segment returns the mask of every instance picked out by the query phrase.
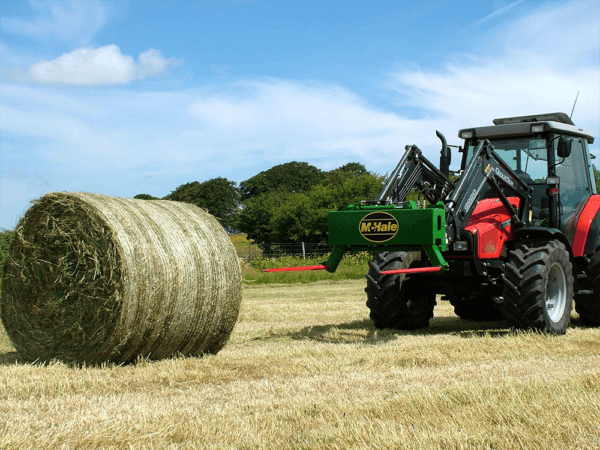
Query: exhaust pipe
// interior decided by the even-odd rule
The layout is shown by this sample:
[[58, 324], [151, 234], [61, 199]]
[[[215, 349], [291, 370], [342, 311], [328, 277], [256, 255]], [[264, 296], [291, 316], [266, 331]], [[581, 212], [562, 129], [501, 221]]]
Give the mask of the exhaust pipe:
[[440, 154], [440, 171], [447, 177], [449, 177], [449, 169], [451, 161], [451, 153], [450, 149], [447, 145], [447, 141], [444, 135], [440, 132], [436, 130], [436, 136], [440, 139], [442, 144], [442, 148]]

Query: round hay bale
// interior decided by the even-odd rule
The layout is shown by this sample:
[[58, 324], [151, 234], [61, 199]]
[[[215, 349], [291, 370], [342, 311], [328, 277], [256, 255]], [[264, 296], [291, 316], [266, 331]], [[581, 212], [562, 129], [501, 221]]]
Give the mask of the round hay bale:
[[228, 339], [237, 319], [241, 298], [241, 269], [235, 249], [223, 228], [210, 214], [192, 205], [180, 202], [136, 200], [81, 193], [51, 193], [36, 201], [18, 224], [5, 267], [0, 304], [2, 322], [16, 349], [26, 359], [44, 361], [57, 359], [70, 363], [128, 362], [139, 357], [159, 359], [175, 355], [195, 356], [219, 351]]

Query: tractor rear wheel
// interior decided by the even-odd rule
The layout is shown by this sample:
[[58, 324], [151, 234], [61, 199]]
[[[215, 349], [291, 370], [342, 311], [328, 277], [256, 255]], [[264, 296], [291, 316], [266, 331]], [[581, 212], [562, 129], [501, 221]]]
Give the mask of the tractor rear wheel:
[[407, 276], [403, 274], [391, 275], [382, 275], [380, 271], [408, 268], [414, 262], [419, 260], [419, 253], [395, 252], [383, 252], [375, 255], [367, 275], [367, 286], [365, 290], [367, 294], [367, 306], [370, 310], [370, 317], [373, 321], [376, 328], [381, 329], [391, 328], [398, 329], [417, 329], [427, 327], [433, 315], [433, 310], [436, 303], [436, 294], [428, 291], [418, 284], [419, 276]]
[[586, 271], [588, 276], [583, 283], [584, 288], [593, 290], [593, 294], [582, 294], [575, 296], [575, 308], [580, 317], [581, 322], [589, 326], [600, 326], [600, 246], [591, 258]]
[[454, 309], [455, 314], [463, 320], [486, 321], [494, 321], [503, 319], [504, 317], [502, 313], [490, 296], [477, 296], [473, 295], [459, 296], [453, 295], [447, 297]]
[[564, 334], [569, 323], [573, 302], [573, 289], [574, 279], [569, 254], [564, 245], [556, 240], [516, 244], [515, 248], [510, 254], [505, 267], [504, 286], [504, 305], [506, 317], [515, 329], [536, 329], [555, 334]]

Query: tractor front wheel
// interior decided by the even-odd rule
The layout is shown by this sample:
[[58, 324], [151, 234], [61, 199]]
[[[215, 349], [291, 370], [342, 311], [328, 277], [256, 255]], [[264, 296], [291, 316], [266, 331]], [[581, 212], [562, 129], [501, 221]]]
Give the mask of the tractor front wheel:
[[381, 329], [391, 328], [396, 329], [417, 329], [427, 327], [433, 315], [433, 310], [436, 303], [436, 293], [428, 292], [425, 287], [419, 285], [419, 275], [407, 276], [403, 274], [391, 275], [382, 275], [380, 271], [408, 268], [414, 262], [419, 260], [419, 253], [395, 252], [383, 252], [375, 255], [367, 275], [367, 286], [365, 290], [367, 294], [367, 306], [370, 310], [370, 317], [373, 321], [376, 328]]
[[573, 302], [573, 289], [574, 279], [569, 254], [564, 245], [556, 240], [516, 244], [515, 248], [510, 254], [505, 267], [504, 286], [504, 306], [506, 318], [516, 329], [536, 329], [554, 334], [564, 334], [569, 323]]

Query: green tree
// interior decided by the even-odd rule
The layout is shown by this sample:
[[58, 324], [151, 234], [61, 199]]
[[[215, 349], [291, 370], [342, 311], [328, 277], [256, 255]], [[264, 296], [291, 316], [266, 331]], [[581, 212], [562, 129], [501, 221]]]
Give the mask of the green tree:
[[286, 205], [291, 203], [295, 194], [284, 192], [273, 192], [260, 195], [246, 201], [243, 209], [239, 212], [236, 227], [239, 230], [246, 233], [248, 239], [252, 239], [260, 245], [265, 243], [280, 242], [272, 224], [274, 215], [278, 210], [286, 207]]
[[233, 229], [235, 226], [236, 218], [239, 208], [240, 194], [235, 182], [227, 180], [226, 178], [218, 177], [201, 183], [196, 181], [181, 185], [163, 199], [191, 203], [197, 206], [205, 209], [217, 219], [226, 228]]
[[343, 172], [360, 176], [361, 175], [369, 174], [366, 168], [363, 164], [356, 162], [352, 162], [344, 165], [334, 170], [329, 173]]
[[267, 194], [271, 192], [285, 192], [298, 193], [307, 192], [310, 188], [323, 180], [324, 176], [324, 172], [317, 168], [305, 162], [294, 162], [278, 165], [260, 173], [251, 178], [240, 183], [240, 190], [242, 202], [263, 194]]
[[369, 174], [357, 175], [349, 173], [332, 174], [325, 183], [316, 186], [307, 193], [296, 196], [295, 201], [274, 213], [272, 224], [277, 236], [282, 240], [278, 242], [297, 242], [326, 243], [328, 239], [328, 212], [342, 209], [350, 204], [363, 200], [369, 200], [375, 198], [381, 186], [379, 177]]
[[159, 198], [155, 197], [154, 197], [148, 194], [142, 193], [143, 194], [139, 194], [133, 197], [134, 199], [149, 200], [156, 200]]
[[326, 173], [321, 182], [306, 192], [296, 193], [274, 191], [257, 196], [245, 202], [245, 208], [239, 213], [238, 230], [245, 232], [261, 246], [270, 243], [289, 243], [300, 242], [327, 243], [328, 215], [329, 210], [339, 210], [348, 205], [361, 200], [372, 199], [377, 195], [381, 186], [381, 179], [363, 170], [336, 170]]

